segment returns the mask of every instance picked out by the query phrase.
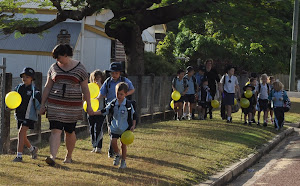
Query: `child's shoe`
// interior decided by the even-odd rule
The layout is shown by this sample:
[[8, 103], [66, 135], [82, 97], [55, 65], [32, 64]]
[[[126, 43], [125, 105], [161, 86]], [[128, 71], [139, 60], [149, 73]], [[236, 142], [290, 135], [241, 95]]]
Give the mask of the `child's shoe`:
[[93, 148], [91, 151], [91, 153], [94, 153], [96, 149], [97, 148]]
[[248, 121], [248, 126], [252, 126], [252, 122], [250, 121]]
[[249, 123], [246, 121], [245, 120], [244, 125], [247, 125]]
[[94, 152], [97, 153], [101, 153], [101, 148], [96, 147]]
[[263, 125], [265, 127], [267, 127], [267, 122], [264, 122]]
[[256, 123], [255, 119], [252, 119], [252, 123]]
[[121, 162], [121, 164], [119, 168], [123, 169], [127, 168], [126, 161], [122, 159]]
[[33, 148], [35, 149], [31, 152], [32, 158], [32, 159], [36, 159], [37, 157], [38, 148], [34, 146]]
[[22, 162], [22, 157], [17, 157], [12, 161], [15, 162]]
[[258, 126], [260, 126], [260, 122], [258, 120], [257, 125]]
[[113, 165], [116, 166], [120, 164], [120, 155], [116, 155], [114, 160], [113, 161]]

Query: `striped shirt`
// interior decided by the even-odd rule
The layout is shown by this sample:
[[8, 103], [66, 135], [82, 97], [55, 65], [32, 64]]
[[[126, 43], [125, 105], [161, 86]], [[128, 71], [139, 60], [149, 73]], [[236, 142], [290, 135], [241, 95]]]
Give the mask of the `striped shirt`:
[[66, 123], [75, 123], [79, 120], [82, 120], [83, 113], [82, 112], [82, 107], [83, 103], [82, 98], [82, 93], [80, 83], [88, 78], [88, 74], [84, 66], [79, 62], [74, 68], [68, 71], [65, 71], [59, 67], [57, 63], [51, 65], [48, 72], [48, 75], [54, 82], [53, 86], [48, 97], [48, 104], [47, 113], [49, 121], [58, 121]]

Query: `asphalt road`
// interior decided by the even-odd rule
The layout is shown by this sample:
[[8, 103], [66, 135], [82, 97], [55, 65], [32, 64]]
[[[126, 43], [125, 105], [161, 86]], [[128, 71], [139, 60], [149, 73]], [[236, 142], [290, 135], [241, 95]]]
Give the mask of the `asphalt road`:
[[295, 128], [295, 132], [291, 135], [285, 139], [278, 145], [268, 154], [263, 157], [260, 161], [253, 166], [247, 170], [235, 180], [227, 185], [230, 186], [266, 186], [300, 186], [300, 129]]
[[287, 93], [289, 97], [293, 97], [300, 98], [300, 92], [287, 92]]

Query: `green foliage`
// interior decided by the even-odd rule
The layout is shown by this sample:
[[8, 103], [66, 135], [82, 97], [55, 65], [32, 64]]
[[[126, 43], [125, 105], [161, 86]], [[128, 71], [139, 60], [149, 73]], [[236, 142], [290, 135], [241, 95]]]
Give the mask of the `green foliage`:
[[161, 56], [163, 59], [171, 63], [174, 63], [176, 59], [175, 58], [174, 53], [173, 55], [175, 48], [175, 34], [171, 33], [173, 32], [168, 32], [163, 41], [160, 41], [157, 46], [157, 52], [156, 50], [157, 55]]
[[162, 57], [151, 52], [146, 52], [144, 53], [145, 67], [145, 73], [146, 75], [150, 74], [154, 74], [158, 76], [161, 75], [165, 74], [168, 75], [173, 75], [177, 70], [175, 63], [171, 63], [167, 61]]

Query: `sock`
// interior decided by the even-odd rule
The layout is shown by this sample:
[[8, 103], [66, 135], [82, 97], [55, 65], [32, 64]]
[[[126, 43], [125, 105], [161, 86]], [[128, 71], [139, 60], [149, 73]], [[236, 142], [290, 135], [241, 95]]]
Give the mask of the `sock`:
[[34, 148], [32, 145], [28, 148], [31, 153], [34, 149]]
[[232, 117], [227, 117], [227, 120], [230, 120], [231, 118]]
[[17, 156], [18, 158], [22, 158], [22, 152], [17, 152]]

